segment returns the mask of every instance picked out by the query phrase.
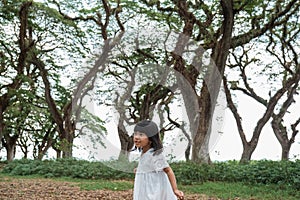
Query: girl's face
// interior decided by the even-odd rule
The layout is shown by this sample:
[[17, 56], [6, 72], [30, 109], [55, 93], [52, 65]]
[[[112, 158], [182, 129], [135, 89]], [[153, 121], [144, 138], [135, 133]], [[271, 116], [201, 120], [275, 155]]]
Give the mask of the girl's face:
[[146, 134], [141, 132], [138, 132], [138, 131], [134, 133], [134, 143], [137, 148], [143, 148], [149, 146], [150, 142], [150, 141]]

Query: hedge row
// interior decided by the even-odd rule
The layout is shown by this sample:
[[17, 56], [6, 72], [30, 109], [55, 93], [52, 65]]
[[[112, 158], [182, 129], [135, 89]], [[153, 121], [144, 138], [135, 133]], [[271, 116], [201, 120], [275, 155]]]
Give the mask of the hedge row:
[[277, 161], [261, 160], [259, 161], [252, 161], [246, 164], [241, 164], [237, 161], [219, 162], [214, 163], [209, 165], [206, 164], [198, 165], [194, 163], [174, 163], [173, 167], [177, 177], [181, 177], [182, 181], [186, 184], [192, 184], [195, 182], [213, 181], [236, 182], [243, 182], [249, 184], [279, 184], [285, 187], [293, 187], [300, 190], [300, 159], [294, 162], [290, 161]]
[[[236, 161], [220, 162], [216, 162], [212, 164], [198, 164], [187, 162], [183, 162], [171, 163], [171, 166], [175, 173], [179, 183], [188, 184], [201, 183], [207, 181], [241, 182], [249, 184], [279, 184], [285, 187], [292, 187], [296, 189], [300, 189], [300, 160], [294, 161], [277, 161], [262, 160], [258, 161], [252, 161], [246, 164], [241, 164]], [[38, 175], [46, 177], [66, 177], [90, 179], [126, 179], [133, 180], [134, 178], [133, 170], [137, 163], [121, 162], [116, 161], [96, 162], [91, 162], [83, 160], [69, 159], [47, 160], [42, 161], [36, 160], [16, 160], [7, 164], [1, 172], [13, 175]]]
[[134, 163], [126, 163], [129, 165], [122, 167], [125, 169], [123, 172], [118, 169], [122, 169], [119, 162], [113, 162], [115, 161], [107, 162], [91, 162], [83, 160], [69, 159], [45, 160], [42, 161], [38, 160], [34, 160], [22, 159], [20, 160], [15, 160], [12, 162], [10, 162], [3, 168], [2, 173], [13, 175], [19, 175], [23, 176], [30, 175], [37, 175], [42, 176], [47, 178], [62, 177], [66, 177], [88, 179], [133, 179], [134, 175], [127, 169], [132, 168], [132, 173], [134, 167]]

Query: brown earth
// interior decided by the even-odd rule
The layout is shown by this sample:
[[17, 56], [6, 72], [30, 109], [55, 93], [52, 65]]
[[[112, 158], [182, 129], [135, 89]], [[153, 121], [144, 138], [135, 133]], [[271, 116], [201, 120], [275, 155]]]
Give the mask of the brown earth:
[[[75, 183], [58, 181], [54, 180], [46, 179], [15, 179], [11, 178], [1, 177], [0, 186], [0, 200], [64, 200], [132, 200], [132, 190], [121, 191], [99, 190], [88, 191], [86, 190], [81, 190], [79, 186]], [[213, 198], [209, 198], [204, 195], [188, 194], [190, 195], [185, 195], [185, 200], [217, 200]]]

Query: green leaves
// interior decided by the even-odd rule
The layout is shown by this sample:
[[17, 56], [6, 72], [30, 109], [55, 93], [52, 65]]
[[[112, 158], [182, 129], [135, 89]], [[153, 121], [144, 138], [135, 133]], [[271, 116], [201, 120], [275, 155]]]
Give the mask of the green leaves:
[[[248, 164], [241, 164], [236, 161], [216, 162], [211, 165], [205, 164], [201, 164], [201, 165], [189, 162], [179, 162], [170, 164], [176, 176], [176, 178], [179, 183], [189, 185], [212, 181], [215, 182], [241, 182], [247, 185], [256, 184], [263, 184], [268, 185], [273, 184], [282, 186], [284, 188], [300, 189], [300, 174], [299, 170], [300, 166], [300, 159], [294, 162], [288, 161], [276, 161], [262, 160], [260, 161], [254, 161]], [[4, 168], [2, 172], [14, 175], [37, 175], [49, 177], [67, 177], [87, 179], [109, 179], [107, 180], [134, 179], [134, 173], [124, 173], [109, 167], [114, 165], [114, 161], [96, 162], [91, 162], [83, 160], [69, 159], [47, 160], [42, 161], [36, 160], [24, 160], [16, 160], [7, 164]], [[124, 163], [124, 167], [131, 168], [137, 164], [134, 162]], [[120, 163], [116, 162], [117, 166]]]
[[2, 173], [8, 173], [12, 175], [24, 175], [22, 176], [31, 175], [38, 175], [52, 178], [55, 177], [66, 177], [88, 179], [109, 179], [107, 180], [116, 179], [114, 180], [121, 179], [133, 179], [134, 176], [133, 173], [126, 173], [118, 171], [108, 167], [112, 164], [107, 161], [107, 164], [99, 162], [91, 162], [82, 160], [70, 159], [46, 160], [42, 161], [38, 160], [27, 160], [23, 159], [21, 160], [16, 160], [10, 163], [3, 169]]
[[[262, 160], [258, 161], [253, 161], [248, 164], [241, 164], [235, 161], [221, 162], [213, 163], [213, 165], [201, 164], [203, 165], [196, 165], [192, 163], [177, 163], [171, 164], [178, 180], [183, 183], [188, 184], [195, 182], [204, 181], [214, 181], [237, 182], [243, 182], [247, 184], [277, 184], [283, 187], [292, 187], [299, 190], [300, 186], [299, 184], [300, 174], [299, 170], [300, 161], [298, 160], [294, 162], [290, 161], [277, 161]], [[194, 174], [191, 176], [188, 174]]]

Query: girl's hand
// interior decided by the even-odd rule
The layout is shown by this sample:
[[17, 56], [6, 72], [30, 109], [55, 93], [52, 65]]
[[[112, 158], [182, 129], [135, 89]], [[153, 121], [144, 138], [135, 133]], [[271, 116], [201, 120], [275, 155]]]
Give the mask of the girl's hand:
[[175, 190], [174, 192], [177, 197], [181, 200], [184, 200], [184, 193], [183, 192], [179, 190]]

